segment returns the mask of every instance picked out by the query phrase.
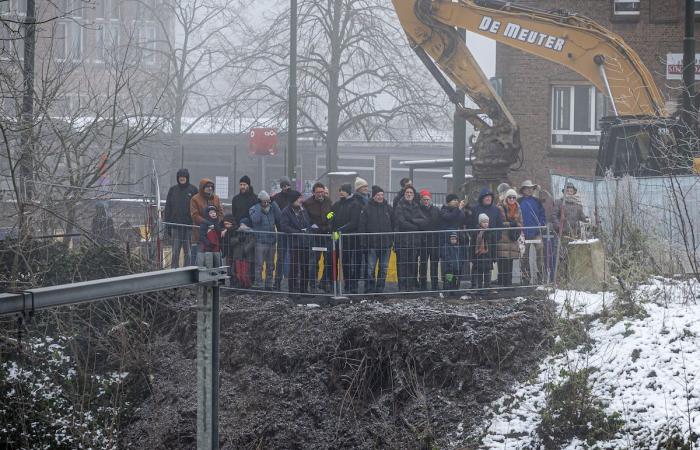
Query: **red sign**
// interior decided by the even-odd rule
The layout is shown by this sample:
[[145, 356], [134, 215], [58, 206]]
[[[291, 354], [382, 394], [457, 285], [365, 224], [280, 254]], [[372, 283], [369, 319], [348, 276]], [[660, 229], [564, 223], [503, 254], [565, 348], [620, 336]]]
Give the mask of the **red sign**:
[[277, 154], [278, 135], [276, 130], [272, 128], [254, 128], [250, 130], [249, 141], [249, 152], [251, 155], [272, 156]]

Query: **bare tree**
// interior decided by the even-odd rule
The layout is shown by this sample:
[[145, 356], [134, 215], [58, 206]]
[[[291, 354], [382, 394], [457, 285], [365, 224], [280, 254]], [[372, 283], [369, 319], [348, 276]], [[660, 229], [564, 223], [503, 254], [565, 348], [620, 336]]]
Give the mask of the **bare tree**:
[[249, 93], [251, 58], [254, 52], [249, 49], [259, 44], [252, 40], [253, 33], [244, 14], [248, 2], [241, 0], [166, 0], [161, 3], [139, 0], [140, 4], [156, 26], [156, 31], [150, 40], [140, 39], [140, 46], [149, 46], [158, 56], [160, 70], [146, 73], [160, 85], [165, 94], [159, 113], [169, 122], [171, 132], [179, 143], [182, 135], [200, 126], [207, 126], [214, 132], [224, 129], [232, 123], [237, 115], [244, 114], [250, 104], [244, 101]]
[[[386, 2], [375, 0], [300, 0], [299, 5], [299, 52], [298, 63], [300, 132], [319, 137], [325, 141], [327, 149], [327, 171], [337, 170], [338, 140], [342, 137], [405, 139], [430, 137], [432, 131], [451, 120], [446, 107], [447, 101], [444, 95], [436, 89], [427, 72], [412, 54], [395, 14]], [[289, 12], [287, 8], [272, 20], [269, 30], [261, 39], [269, 44], [261, 70], [267, 76], [263, 83], [265, 93], [271, 99], [270, 108], [284, 125], [287, 111], [286, 91], [289, 69]]]

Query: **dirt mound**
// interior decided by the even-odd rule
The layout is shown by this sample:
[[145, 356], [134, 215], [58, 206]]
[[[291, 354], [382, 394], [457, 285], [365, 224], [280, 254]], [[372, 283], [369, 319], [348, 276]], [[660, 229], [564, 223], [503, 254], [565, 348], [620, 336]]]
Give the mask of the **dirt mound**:
[[[456, 447], [464, 444], [463, 437], [482, 420], [485, 405], [502, 394], [515, 380], [525, 376], [541, 356], [553, 309], [543, 300], [501, 300], [455, 304], [427, 299], [358, 304], [328, 308], [293, 306], [278, 300], [237, 296], [222, 300], [221, 332], [220, 433], [222, 448], [405, 448]], [[161, 341], [152, 386], [152, 395], [143, 403], [125, 435], [125, 441], [146, 448], [192, 448], [196, 440], [195, 341], [195, 311], [176, 341]]]

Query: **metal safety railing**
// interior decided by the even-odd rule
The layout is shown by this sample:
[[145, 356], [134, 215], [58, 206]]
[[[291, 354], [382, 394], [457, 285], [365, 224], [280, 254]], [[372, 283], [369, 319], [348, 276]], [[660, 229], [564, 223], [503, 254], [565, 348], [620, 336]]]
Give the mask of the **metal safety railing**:
[[164, 263], [176, 267], [189, 259], [190, 263], [197, 263], [197, 255], [205, 251], [221, 252], [222, 264], [230, 267], [230, 289], [253, 292], [262, 291], [294, 295], [331, 296], [379, 295], [383, 294], [470, 291], [542, 286], [554, 282], [559, 252], [557, 240], [547, 227], [532, 227], [444, 230], [382, 233], [320, 233], [312, 227], [304, 233], [265, 232], [247, 228], [235, 230], [217, 226], [213, 229], [167, 224], [172, 227], [162, 245], [165, 253]]

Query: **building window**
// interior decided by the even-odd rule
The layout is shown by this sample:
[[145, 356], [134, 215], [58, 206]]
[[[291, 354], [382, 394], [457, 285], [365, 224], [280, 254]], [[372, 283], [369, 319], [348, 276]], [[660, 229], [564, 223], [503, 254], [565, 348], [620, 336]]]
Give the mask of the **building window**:
[[614, 10], [613, 11], [615, 16], [629, 16], [633, 15], [636, 16], [640, 15], [640, 0], [614, 0], [613, 6]]
[[700, 16], [700, 0], [695, 0], [694, 2], [694, 6], [695, 16], [698, 17]]
[[600, 118], [610, 114], [611, 109], [609, 100], [593, 86], [587, 85], [575, 85], [571, 86], [552, 86], [552, 119], [551, 144], [553, 148], [597, 148], [600, 138]]
[[83, 17], [84, 13], [85, 5], [82, 0], [63, 0], [63, 12], [66, 17], [70, 17], [78, 19]]
[[26, 15], [27, 7], [27, 0], [5, 0], [0, 2], [0, 14], [4, 15], [8, 15], [12, 17], [23, 17]]
[[70, 59], [74, 61], [81, 61], [83, 54], [83, 37], [84, 28], [80, 23], [74, 22], [56, 22], [53, 39], [54, 53], [55, 58], [59, 60], [65, 60]]
[[22, 60], [24, 56], [24, 40], [19, 30], [21, 26], [11, 21], [2, 21], [0, 24], [0, 59], [5, 60]]
[[120, 26], [118, 22], [108, 21], [110, 22], [104, 22], [99, 24], [99, 27], [96, 32], [96, 59], [99, 61], [107, 61], [110, 57], [115, 55], [119, 45]]
[[135, 40], [139, 52], [140, 60], [147, 64], [155, 64], [157, 56], [156, 51], [156, 28], [154, 24], [150, 22], [136, 23], [134, 40]]

